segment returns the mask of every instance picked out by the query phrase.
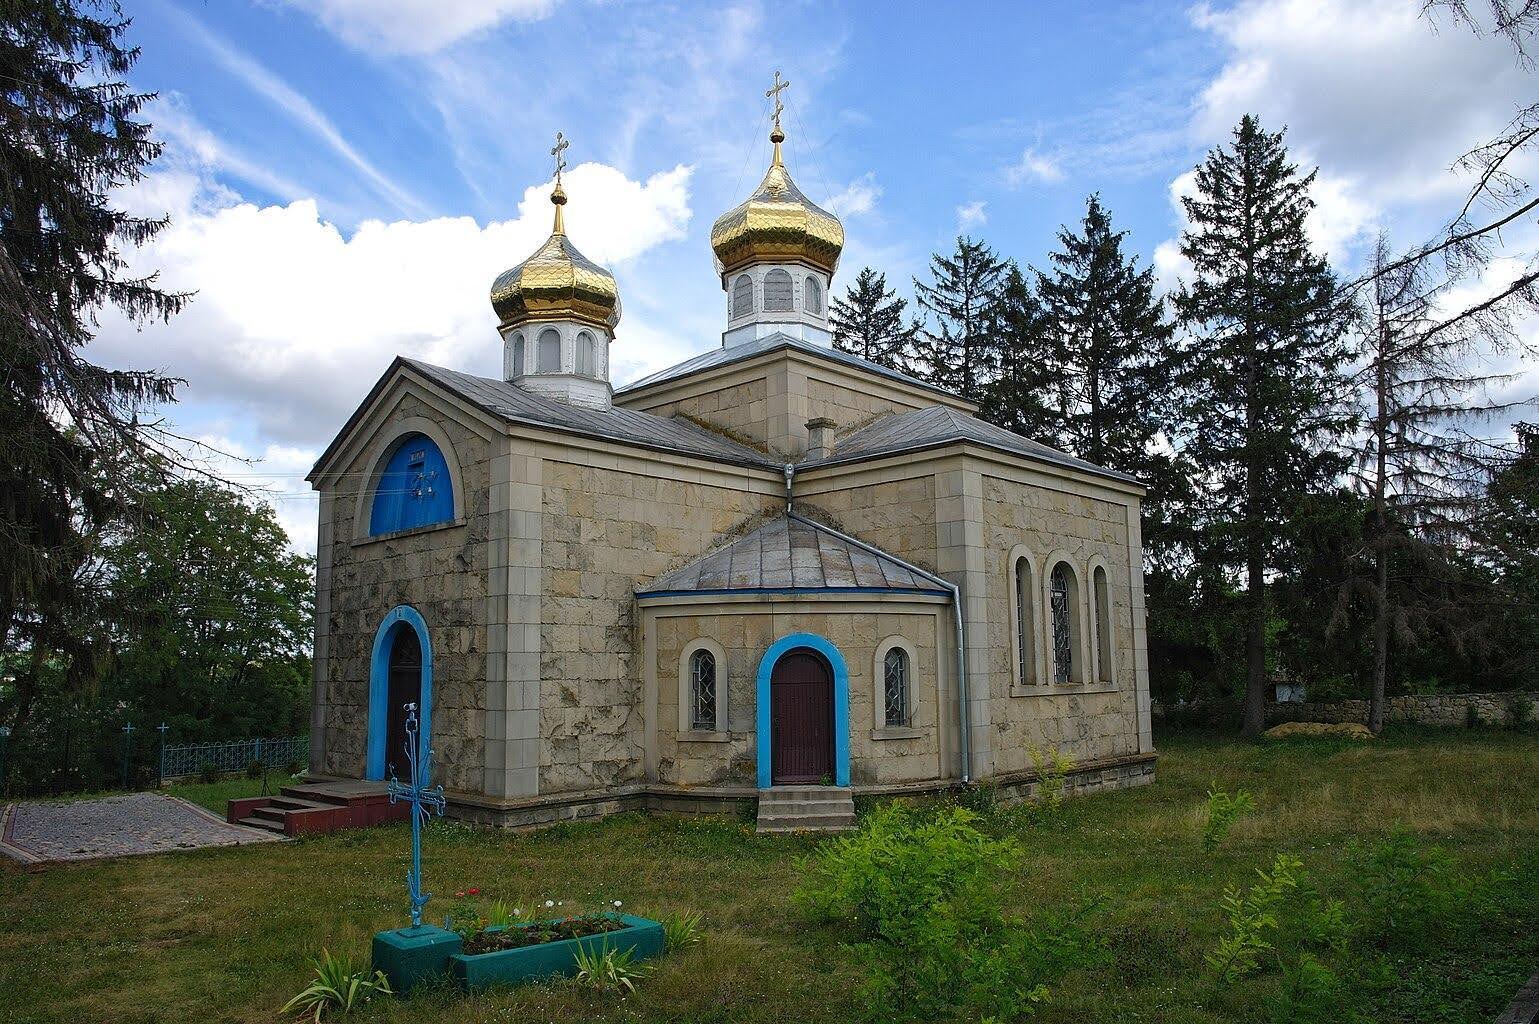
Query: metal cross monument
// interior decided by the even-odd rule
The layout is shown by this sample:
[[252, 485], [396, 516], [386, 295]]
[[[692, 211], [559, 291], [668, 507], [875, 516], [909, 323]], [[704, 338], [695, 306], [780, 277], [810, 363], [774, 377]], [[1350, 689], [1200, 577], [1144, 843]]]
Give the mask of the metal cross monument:
[[406, 703], [405, 747], [410, 771], [410, 784], [396, 780], [393, 769], [386, 789], [392, 804], [403, 800], [411, 805], [412, 842], [412, 859], [407, 878], [413, 928], [421, 927], [421, 910], [431, 898], [431, 893], [423, 892], [421, 886], [421, 827], [435, 812], [441, 817], [446, 805], [442, 785], [429, 788], [428, 781], [430, 772], [432, 752], [430, 747], [423, 747], [419, 764], [419, 729], [416, 703]]

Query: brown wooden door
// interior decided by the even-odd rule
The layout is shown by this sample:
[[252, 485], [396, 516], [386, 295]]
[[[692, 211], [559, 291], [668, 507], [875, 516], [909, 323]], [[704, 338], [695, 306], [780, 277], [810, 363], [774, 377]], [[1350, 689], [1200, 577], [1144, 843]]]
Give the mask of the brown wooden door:
[[406, 703], [420, 704], [421, 690], [422, 654], [416, 630], [404, 624], [396, 629], [389, 662], [387, 696], [387, 721], [385, 755], [385, 777], [389, 778], [392, 772], [403, 782], [409, 781], [410, 768], [406, 756]]
[[822, 658], [809, 650], [795, 650], [782, 656], [773, 669], [771, 681], [772, 725], [772, 781], [776, 784], [813, 784], [833, 775], [833, 687], [830, 669]]

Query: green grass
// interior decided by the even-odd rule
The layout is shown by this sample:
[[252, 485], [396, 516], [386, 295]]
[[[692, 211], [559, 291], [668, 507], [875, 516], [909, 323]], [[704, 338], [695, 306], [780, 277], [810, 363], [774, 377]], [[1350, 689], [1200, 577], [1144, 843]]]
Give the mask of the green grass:
[[[242, 775], [224, 777], [214, 783], [204, 783], [187, 780], [170, 784], [165, 787], [164, 792], [207, 808], [223, 818], [229, 800], [260, 795], [263, 785], [261, 779], [249, 779]], [[282, 772], [275, 771], [268, 776], [267, 793], [276, 794], [281, 787], [301, 780]]]
[[[1202, 960], [1224, 925], [1216, 902], [1226, 884], [1244, 883], [1280, 849], [1296, 853], [1323, 889], [1344, 885], [1350, 843], [1387, 836], [1399, 823], [1452, 853], [1463, 871], [1520, 870], [1539, 878], [1539, 737], [1495, 733], [1399, 733], [1371, 745], [1304, 741], [1258, 747], [1215, 736], [1165, 736], [1155, 786], [1068, 801], [1056, 821], [1029, 825], [1020, 833], [1028, 854], [1011, 896], [1022, 916], [1105, 897], [1091, 924], [1115, 953], [1112, 965], [1065, 978], [1039, 1019], [1046, 1022], [1266, 1022], [1263, 1002], [1279, 985], [1274, 971], [1216, 995]], [[279, 1006], [309, 980], [308, 959], [324, 948], [364, 960], [372, 932], [403, 923], [406, 829], [394, 826], [273, 845], [199, 851], [27, 872], [7, 867], [0, 876], [0, 1020], [23, 1022], [272, 1021]], [[740, 820], [620, 817], [597, 824], [561, 826], [534, 834], [497, 834], [454, 825], [435, 826], [425, 846], [427, 887], [442, 895], [473, 885], [528, 909], [536, 900], [625, 901], [625, 910], [656, 917], [675, 910], [702, 914], [703, 942], [665, 959], [628, 999], [602, 996], [567, 985], [542, 985], [466, 998], [442, 991], [372, 1005], [352, 1019], [362, 1021], [848, 1021], [863, 1015], [856, 993], [865, 974], [859, 953], [836, 926], [811, 924], [792, 899], [814, 839], [756, 836]], [[1539, 895], [1470, 939], [1421, 957], [1401, 957], [1371, 999], [1372, 1019], [1387, 1022], [1488, 1022], [1539, 962]], [[1209, 785], [1253, 792], [1259, 811], [1241, 818], [1216, 854], [1203, 854], [1200, 836]]]

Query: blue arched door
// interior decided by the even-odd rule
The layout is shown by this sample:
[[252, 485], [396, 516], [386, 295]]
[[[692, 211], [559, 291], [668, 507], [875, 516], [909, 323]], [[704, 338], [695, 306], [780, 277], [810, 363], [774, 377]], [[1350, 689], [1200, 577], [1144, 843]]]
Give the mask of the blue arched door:
[[405, 782], [409, 774], [406, 759], [406, 703], [417, 704], [419, 720], [419, 758], [430, 741], [432, 702], [432, 650], [427, 625], [415, 608], [402, 605], [388, 612], [377, 631], [371, 661], [366, 779], [385, 780], [393, 774]]

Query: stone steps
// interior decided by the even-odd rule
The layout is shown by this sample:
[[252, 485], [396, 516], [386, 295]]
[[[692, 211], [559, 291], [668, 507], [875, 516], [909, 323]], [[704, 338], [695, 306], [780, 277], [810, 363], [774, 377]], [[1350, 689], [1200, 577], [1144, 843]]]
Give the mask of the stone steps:
[[760, 791], [756, 831], [764, 833], [776, 833], [806, 831], [825, 832], [843, 832], [853, 830], [856, 826], [852, 792], [849, 788], [814, 785], [778, 786]]
[[320, 833], [406, 820], [409, 812], [405, 803], [390, 804], [384, 783], [350, 780], [329, 780], [321, 782], [286, 785], [276, 795], [230, 800], [226, 820], [253, 828], [259, 828], [289, 836]]
[[281, 818], [276, 820], [269, 818], [252, 815], [238, 819], [235, 823], [248, 827], [272, 832], [281, 835], [285, 834], [284, 826]]

